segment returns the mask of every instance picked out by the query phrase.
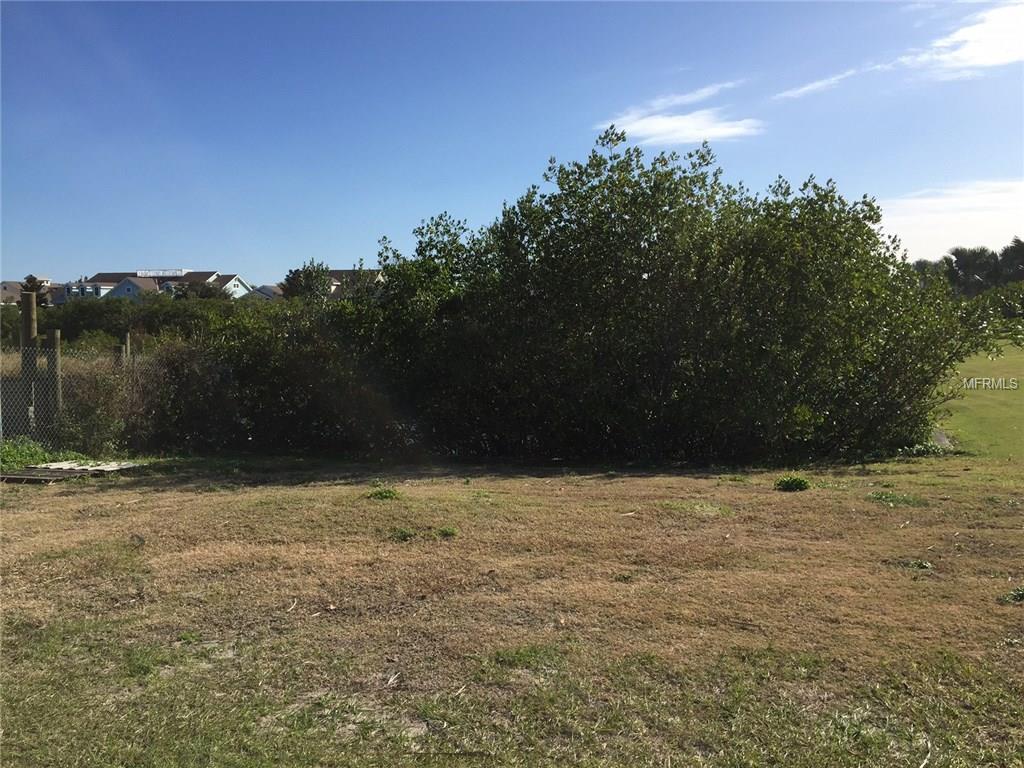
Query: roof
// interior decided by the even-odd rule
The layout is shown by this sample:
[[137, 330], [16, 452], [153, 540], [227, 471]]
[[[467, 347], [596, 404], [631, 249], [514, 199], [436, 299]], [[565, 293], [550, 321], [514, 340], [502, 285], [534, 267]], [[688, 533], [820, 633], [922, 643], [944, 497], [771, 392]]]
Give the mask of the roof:
[[116, 284], [129, 277], [136, 277], [136, 272], [98, 272], [90, 278], [81, 282], [94, 283], [105, 283]]
[[284, 295], [280, 285], [272, 284], [267, 284], [258, 287], [256, 291], [272, 298], [281, 297]]
[[0, 290], [0, 300], [5, 302], [14, 301], [20, 301], [21, 282], [17, 281], [3, 281]]
[[182, 275], [167, 275], [153, 274], [140, 278], [137, 270], [123, 272], [99, 272], [83, 282], [94, 283], [107, 283], [116, 284], [127, 278], [151, 279], [157, 281], [161, 284], [177, 282], [207, 282], [219, 273], [215, 271], [190, 271]]
[[121, 281], [133, 284], [141, 290], [146, 291], [157, 291], [159, 288], [159, 284], [156, 279], [148, 277], [142, 277], [130, 276]]
[[233, 280], [240, 277], [236, 274], [222, 274], [215, 278], [212, 282], [216, 285], [223, 288], [225, 286]]
[[207, 282], [219, 274], [217, 271], [191, 271], [182, 277], [177, 279], [188, 282]]
[[382, 282], [383, 278], [381, 270], [369, 269], [345, 269], [341, 270], [330, 270], [330, 274], [334, 282], [330, 294], [331, 298], [337, 299], [350, 298], [355, 290], [362, 284]]

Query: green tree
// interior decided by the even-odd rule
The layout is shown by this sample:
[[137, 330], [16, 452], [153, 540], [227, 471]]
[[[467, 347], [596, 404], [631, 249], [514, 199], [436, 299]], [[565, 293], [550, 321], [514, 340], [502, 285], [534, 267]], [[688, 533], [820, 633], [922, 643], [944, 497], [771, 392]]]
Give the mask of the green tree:
[[300, 267], [290, 270], [281, 284], [281, 288], [285, 298], [298, 298], [321, 303], [326, 302], [330, 295], [332, 287], [332, 280], [329, 267], [321, 262], [310, 260]]
[[999, 268], [1003, 282], [1008, 283], [1024, 281], [1024, 241], [1019, 237], [1014, 237], [1010, 244], [1004, 247], [999, 254]]
[[33, 275], [30, 274], [24, 278], [22, 285], [22, 292], [32, 292], [36, 293], [36, 300], [37, 306], [49, 306], [49, 289], [44, 285]]
[[20, 340], [20, 307], [16, 304], [4, 304], [0, 306], [0, 346], [7, 347], [15, 347], [19, 346]]
[[988, 289], [997, 286], [1002, 282], [999, 256], [993, 251], [986, 247], [957, 247], [950, 249], [949, 253], [953, 260], [955, 271], [955, 283], [960, 293], [965, 296], [975, 296]]
[[796, 190], [780, 179], [762, 197], [726, 183], [707, 146], [680, 158], [662, 153], [647, 161], [639, 147], [622, 147], [623, 135], [611, 129], [585, 161], [549, 165], [544, 186], [530, 189], [491, 225], [474, 233], [445, 213], [417, 228], [415, 253], [407, 260], [386, 244], [380, 255], [387, 280], [377, 296], [373, 358], [394, 397], [393, 402], [435, 447], [457, 454], [591, 455], [749, 460], [773, 455], [859, 454], [927, 440], [935, 407], [952, 394], [943, 384], [957, 362], [990, 342], [992, 310], [955, 301], [944, 278], [922, 275], [901, 258], [897, 241], [879, 235], [880, 210], [870, 197], [848, 202], [832, 184], [810, 180]]
[[175, 285], [173, 295], [174, 299], [211, 299], [230, 300], [231, 296], [225, 289], [213, 283], [207, 282], [183, 282]]

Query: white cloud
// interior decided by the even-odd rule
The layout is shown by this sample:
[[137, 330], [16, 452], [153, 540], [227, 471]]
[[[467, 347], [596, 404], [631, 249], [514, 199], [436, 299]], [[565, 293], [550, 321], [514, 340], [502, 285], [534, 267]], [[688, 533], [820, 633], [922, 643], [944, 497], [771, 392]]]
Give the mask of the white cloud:
[[832, 88], [840, 82], [862, 71], [858, 69], [850, 69], [834, 76], [813, 81], [804, 85], [783, 91], [774, 95], [772, 99], [788, 99], [799, 98], [806, 95]]
[[986, 10], [971, 17], [968, 23], [947, 36], [935, 41], [926, 51], [909, 54], [898, 59], [899, 63], [912, 67], [924, 67], [939, 77], [962, 77], [976, 74], [978, 70], [993, 67], [1003, 66], [1024, 61], [1024, 3], [1012, 3]]
[[879, 201], [883, 213], [882, 224], [885, 232], [899, 236], [911, 259], [938, 259], [952, 247], [984, 245], [997, 250], [1009, 243], [1014, 236], [1024, 236], [1024, 179], [1018, 180], [976, 180], [923, 191], [911, 195]]
[[855, 75], [904, 67], [920, 69], [939, 79], [958, 79], [976, 76], [983, 69], [1024, 62], [1024, 3], [1017, 2], [996, 7], [968, 17], [967, 23], [947, 36], [933, 42], [926, 50], [909, 53], [890, 62], [849, 69], [839, 74], [774, 94], [773, 99], [793, 99], [832, 88], [842, 81]]
[[716, 95], [721, 91], [733, 88], [743, 84], [743, 79], [712, 84], [684, 94], [671, 94], [656, 98], [643, 107], [633, 108], [630, 112], [634, 111], [647, 113], [657, 112], [677, 106], [686, 105], [701, 102]]
[[[706, 140], [734, 139], [762, 133], [763, 123], [756, 119], [729, 120], [721, 118], [721, 110], [717, 108], [708, 108], [684, 114], [656, 114], [644, 115], [627, 113], [613, 120], [616, 126], [623, 129], [629, 137], [643, 144], [654, 144], [665, 145], [699, 143]], [[601, 128], [606, 125], [595, 126]]]
[[612, 119], [593, 126], [599, 130], [611, 123], [624, 130], [630, 138], [644, 144], [668, 145], [698, 143], [704, 141], [734, 139], [757, 134], [763, 132], [763, 122], [752, 118], [733, 120], [723, 117], [721, 108], [706, 108], [686, 113], [672, 113], [672, 108], [707, 100], [724, 90], [739, 86], [744, 81], [739, 80], [712, 84], [687, 93], [665, 95], [652, 100], [641, 106], [632, 107]]

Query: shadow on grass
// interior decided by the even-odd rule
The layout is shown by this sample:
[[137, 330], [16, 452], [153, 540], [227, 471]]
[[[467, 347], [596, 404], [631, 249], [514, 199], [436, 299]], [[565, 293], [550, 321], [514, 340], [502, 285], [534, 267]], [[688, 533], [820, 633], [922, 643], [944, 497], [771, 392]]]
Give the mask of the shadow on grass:
[[[120, 487], [144, 489], [176, 488], [203, 491], [223, 491], [241, 487], [298, 486], [322, 483], [362, 485], [378, 481], [394, 484], [406, 481], [434, 479], [519, 478], [599, 477], [606, 479], [662, 476], [730, 480], [753, 474], [797, 468], [813, 472], [826, 472], [838, 476], [862, 476], [879, 474], [879, 465], [845, 462], [830, 462], [791, 464], [768, 463], [755, 465], [719, 464], [698, 465], [679, 462], [533, 460], [502, 459], [465, 461], [426, 458], [416, 461], [373, 461], [341, 456], [319, 456], [248, 454], [228, 454], [216, 456], [191, 456], [160, 459], [100, 481], [84, 480], [78, 482], [117, 483]], [[893, 458], [881, 464], [902, 466], [923, 461], [916, 458]], [[939, 459], [964, 459], [950, 454]]]

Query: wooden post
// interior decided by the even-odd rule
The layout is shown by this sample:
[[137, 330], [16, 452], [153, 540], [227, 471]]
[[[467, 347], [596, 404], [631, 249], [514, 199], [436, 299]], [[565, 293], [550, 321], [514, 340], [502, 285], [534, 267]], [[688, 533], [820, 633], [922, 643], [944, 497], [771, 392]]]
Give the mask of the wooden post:
[[21, 291], [20, 311], [21, 317], [21, 344], [23, 349], [35, 345], [37, 337], [37, 320], [36, 293], [32, 291]]
[[131, 335], [130, 331], [125, 333], [124, 340], [124, 352], [126, 356], [131, 356]]
[[21, 327], [21, 379], [30, 390], [36, 377], [37, 363], [37, 327], [36, 294], [31, 291], [22, 291], [20, 305]]
[[63, 410], [61, 333], [60, 329], [49, 329], [47, 339], [48, 375], [51, 379], [51, 405], [52, 411], [51, 416], [56, 420]]
[[21, 358], [20, 385], [25, 411], [25, 423], [33, 434], [35, 429], [38, 415], [35, 408], [38, 365], [36, 293], [32, 291], [22, 291], [20, 305], [21, 327]]

